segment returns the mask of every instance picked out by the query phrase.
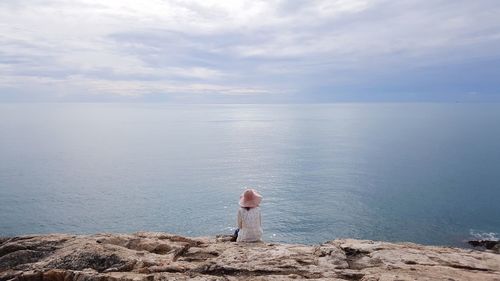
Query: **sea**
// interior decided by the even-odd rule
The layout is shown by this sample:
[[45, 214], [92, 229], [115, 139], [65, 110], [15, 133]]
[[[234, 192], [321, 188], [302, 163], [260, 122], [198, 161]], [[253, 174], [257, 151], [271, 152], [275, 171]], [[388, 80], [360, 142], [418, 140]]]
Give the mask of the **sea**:
[[497, 239], [500, 232], [500, 104], [424, 103], [383, 103], [232, 105], [181, 105], [145, 103], [2, 103], [0, 107], [0, 236], [51, 233], [129, 233], [139, 231], [161, 231], [188, 236], [214, 236], [220, 234], [232, 234], [235, 228], [239, 196], [246, 187], [256, 188], [263, 196], [261, 207], [265, 241], [313, 244], [339, 238], [353, 238], [390, 241], [406, 241], [434, 245], [464, 246], [467, 239], [484, 238]]

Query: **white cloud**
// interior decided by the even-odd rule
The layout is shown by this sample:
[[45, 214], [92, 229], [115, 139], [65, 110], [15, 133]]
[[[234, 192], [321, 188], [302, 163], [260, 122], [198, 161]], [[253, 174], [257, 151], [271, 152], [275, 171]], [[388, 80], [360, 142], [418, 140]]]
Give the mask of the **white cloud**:
[[[499, 7], [495, 1], [450, 1], [442, 0], [433, 2], [372, 0], [272, 1], [222, 1], [210, 0], [198, 1], [74, 0], [0, 1], [0, 76], [0, 87], [23, 87], [23, 80], [46, 85], [56, 81], [58, 85], [67, 84], [69, 88], [93, 89], [105, 93], [136, 96], [154, 92], [208, 92], [257, 94], [298, 90], [303, 86], [299, 75], [328, 71], [334, 74], [345, 69], [367, 69], [385, 65], [387, 69], [396, 69], [402, 65], [418, 67], [453, 62], [458, 62], [499, 56], [500, 34]], [[289, 79], [286, 85], [279, 83], [287, 74]], [[320, 80], [306, 83], [322, 83]]]

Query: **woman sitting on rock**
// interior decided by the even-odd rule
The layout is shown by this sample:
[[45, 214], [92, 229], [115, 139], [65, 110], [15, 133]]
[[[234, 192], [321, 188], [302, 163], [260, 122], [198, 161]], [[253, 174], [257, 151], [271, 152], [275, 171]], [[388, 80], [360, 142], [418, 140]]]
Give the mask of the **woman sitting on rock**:
[[236, 242], [257, 242], [262, 240], [262, 236], [263, 232], [261, 225], [261, 215], [259, 205], [262, 199], [262, 197], [256, 190], [252, 189], [246, 189], [240, 197], [239, 203], [240, 207], [238, 211], [237, 219], [238, 229], [236, 234], [237, 236]]

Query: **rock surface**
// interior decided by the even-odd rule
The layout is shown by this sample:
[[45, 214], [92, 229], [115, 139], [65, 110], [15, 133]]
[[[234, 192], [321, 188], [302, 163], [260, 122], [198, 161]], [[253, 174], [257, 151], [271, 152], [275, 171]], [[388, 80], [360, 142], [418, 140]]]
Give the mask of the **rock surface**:
[[470, 240], [469, 239], [468, 244], [474, 247], [482, 247], [486, 249], [492, 250], [495, 252], [500, 253], [500, 241], [492, 240]]
[[68, 235], [60, 234], [0, 238], [0, 281], [111, 281], [128, 280], [132, 281], [181, 280], [298, 280], [302, 279], [325, 280], [363, 280], [367, 281], [402, 280], [500, 280], [500, 254], [469, 249], [425, 246], [409, 243], [392, 243], [347, 239], [335, 240], [314, 246], [293, 244], [255, 243], [249, 244], [228, 242], [226, 237], [212, 238], [190, 238], [164, 233], [150, 233], [142, 232], [133, 234]]

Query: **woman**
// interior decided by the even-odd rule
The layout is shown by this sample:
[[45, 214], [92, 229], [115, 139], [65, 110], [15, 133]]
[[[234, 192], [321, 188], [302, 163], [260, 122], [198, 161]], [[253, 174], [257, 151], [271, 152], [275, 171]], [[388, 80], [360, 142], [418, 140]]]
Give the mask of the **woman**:
[[261, 241], [263, 232], [261, 225], [261, 217], [259, 205], [262, 199], [262, 197], [256, 190], [252, 189], [246, 189], [240, 197], [237, 223], [238, 223], [237, 242], [256, 242]]

